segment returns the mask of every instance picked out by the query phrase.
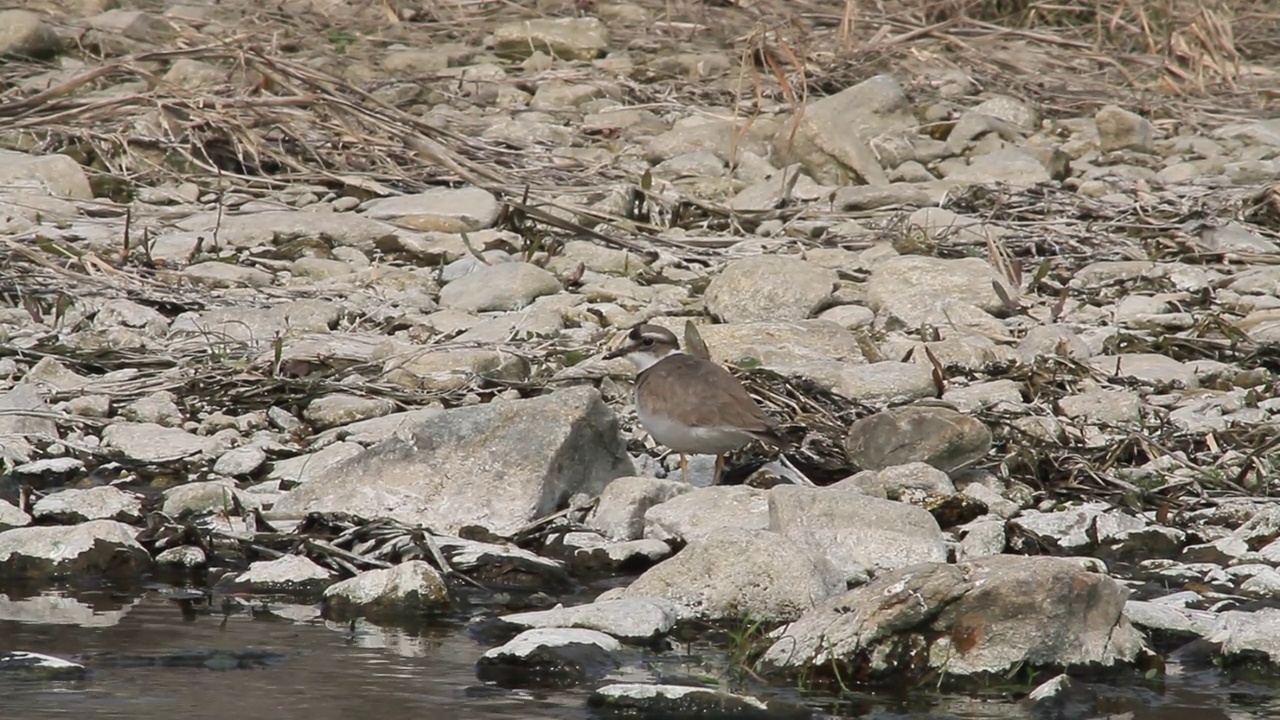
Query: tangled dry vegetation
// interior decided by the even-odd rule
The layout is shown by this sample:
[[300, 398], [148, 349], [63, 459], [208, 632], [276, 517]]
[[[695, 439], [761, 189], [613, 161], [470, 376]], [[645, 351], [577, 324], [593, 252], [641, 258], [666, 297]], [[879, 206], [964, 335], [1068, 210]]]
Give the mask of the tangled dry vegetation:
[[[541, 147], [497, 143], [426, 120], [415, 110], [425, 99], [403, 87], [435, 77], [369, 77], [360, 83], [342, 68], [360, 63], [371, 44], [476, 39], [499, 20], [589, 11], [592, 2], [388, 1], [379, 3], [221, 4], [239, 18], [234, 34], [217, 43], [177, 36], [164, 47], [82, 45], [83, 71], [49, 88], [38, 83], [49, 67], [18, 60], [0, 65], [0, 145], [29, 152], [69, 154], [91, 169], [95, 195], [127, 204], [139, 187], [190, 182], [218, 195], [263, 196], [306, 184], [365, 199], [462, 182], [495, 191], [505, 202], [505, 226], [520, 233], [531, 250], [550, 250], [574, 235], [641, 252], [659, 249], [700, 265], [724, 260], [724, 238], [770, 221], [838, 217], [862, 220], [896, 242], [908, 242], [894, 208], [849, 212], [828, 204], [787, 204], [768, 212], [737, 212], [703, 199], [652, 190], [647, 180], [608, 164], [566, 169]], [[628, 104], [656, 109], [717, 104], [748, 118], [780, 108], [802, 111], [806, 102], [889, 67], [900, 71], [909, 92], [928, 95], [930, 87], [911, 84], [912, 68], [924, 64], [959, 67], [982, 87], [999, 88], [1040, 105], [1048, 119], [1087, 112], [1116, 100], [1160, 122], [1194, 126], [1280, 111], [1280, 12], [1269, 0], [1121, 0], [940, 0], [929, 2], [724, 0], [665, 3], [650, 34], [613, 41], [639, 55], [673, 45], [727, 42], [741, 54], [733, 83], [696, 83], [643, 71], [623, 81]], [[1014, 228], [1019, 233], [987, 247], [950, 243], [933, 249], [939, 256], [986, 256], [999, 271], [1047, 299], [1064, 293], [1074, 272], [1088, 261], [1126, 258], [1134, 250], [1205, 263], [1267, 260], [1205, 256], [1185, 241], [1202, 222], [1231, 216], [1273, 232], [1280, 229], [1280, 188], [1245, 196], [1152, 196], [1125, 210], [1043, 187], [1025, 191], [975, 190], [953, 200], [953, 208]], [[1069, 440], [1051, 447], [1022, 436], [995, 412], [983, 417], [1001, 438], [990, 462], [1069, 494], [1096, 493], [1140, 504], [1194, 505], [1209, 495], [1256, 492], [1277, 438], [1240, 433], [1204, 438], [1157, 425], [1102, 449]], [[99, 256], [40, 237], [0, 239], [0, 296], [38, 317], [58, 317], [74, 296], [127, 297], [177, 313], [217, 302], [205, 293], [168, 282], [165, 266], [148, 257], [148, 238], [124, 232], [115, 256]], [[323, 374], [296, 378], [236, 347], [190, 340], [163, 358], [122, 352], [89, 355], [54, 344], [23, 349], [98, 373], [124, 368], [140, 371], [114, 390], [122, 402], [162, 389], [253, 409], [287, 397], [293, 405], [332, 390]], [[1280, 364], [1206, 309], [1195, 309], [1195, 328], [1160, 338], [1160, 350], [1178, 359], [1211, 359], [1280, 372]], [[778, 413], [813, 426], [846, 427], [859, 410], [836, 398], [781, 385], [763, 373], [744, 372]], [[1046, 409], [1089, 374], [1089, 369], [1056, 359], [1008, 371], [1038, 390], [1033, 402]], [[1203, 480], [1140, 486], [1112, 472], [1119, 461], [1132, 465], [1179, 451], [1206, 472]], [[203, 89], [174, 88], [155, 74], [157, 64], [182, 58], [213, 61], [234, 70], [224, 85]], [[627, 193], [631, 212], [616, 216], [562, 200]], [[399, 386], [371, 383], [361, 391], [411, 405], [424, 398]], [[1227, 472], [1209, 472], [1226, 447], [1240, 456]], [[571, 354], [586, 350], [549, 345], [519, 352]], [[468, 392], [501, 390], [490, 385], [442, 395], [447, 405]], [[589, 69], [558, 71], [561, 80], [585, 79]], [[104, 217], [126, 212], [127, 205], [102, 205]], [[545, 375], [519, 390], [534, 393]]]

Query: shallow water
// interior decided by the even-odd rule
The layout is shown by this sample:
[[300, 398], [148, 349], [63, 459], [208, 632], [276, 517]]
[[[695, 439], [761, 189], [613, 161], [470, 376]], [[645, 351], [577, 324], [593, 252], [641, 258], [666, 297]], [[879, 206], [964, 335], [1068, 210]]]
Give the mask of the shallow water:
[[[17, 601], [0, 593], [0, 649], [18, 649], [83, 660], [93, 671], [88, 680], [69, 682], [0, 679], [0, 719], [17, 720], [57, 717], [145, 720], [271, 718], [275, 720], [341, 720], [364, 717], [490, 720], [519, 718], [568, 720], [591, 717], [585, 707], [588, 688], [544, 692], [502, 689], [477, 681], [473, 665], [489, 645], [475, 640], [459, 622], [417, 630], [331, 623], [318, 619], [310, 606], [238, 606], [230, 614], [184, 613], [179, 605], [157, 593], [121, 598], [102, 593], [65, 596], [50, 593]], [[1238, 683], [1227, 686], [1212, 672], [1173, 674], [1160, 693], [1144, 690], [1107, 702], [1110, 713], [1132, 712], [1132, 720], [1247, 720], [1280, 717], [1280, 703], [1270, 689]], [[1028, 717], [1021, 707], [1000, 697], [983, 698], [925, 695], [908, 698], [858, 694], [833, 703], [830, 697], [809, 697], [810, 702], [843, 717], [904, 720], [942, 719], [987, 720]], [[627, 665], [615, 678], [638, 681], [712, 675], [721, 658], [703, 649], [681, 647], [681, 651]], [[242, 651], [249, 648], [272, 651], [280, 657], [249, 669], [215, 670], [197, 666], [145, 666], [121, 662], [121, 655], [150, 657], [201, 650]]]

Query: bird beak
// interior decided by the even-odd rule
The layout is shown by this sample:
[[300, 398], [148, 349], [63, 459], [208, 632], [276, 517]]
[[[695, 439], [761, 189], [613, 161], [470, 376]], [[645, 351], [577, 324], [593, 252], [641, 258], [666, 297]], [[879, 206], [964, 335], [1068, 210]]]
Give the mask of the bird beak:
[[606, 353], [602, 358], [608, 360], [618, 358], [624, 356], [627, 352], [627, 348], [619, 348]]

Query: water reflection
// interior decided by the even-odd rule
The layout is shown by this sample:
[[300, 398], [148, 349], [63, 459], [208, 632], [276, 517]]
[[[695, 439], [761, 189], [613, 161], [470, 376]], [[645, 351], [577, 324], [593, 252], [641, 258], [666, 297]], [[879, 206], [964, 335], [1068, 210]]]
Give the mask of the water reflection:
[[[271, 718], [275, 720], [345, 720], [373, 715], [379, 719], [412, 718], [486, 720], [552, 718], [570, 720], [587, 717], [585, 689], [549, 692], [503, 690], [477, 682], [473, 665], [488, 646], [471, 638], [461, 623], [392, 629], [365, 622], [335, 623], [324, 620], [313, 605], [238, 601], [224, 612], [193, 611], [157, 592], [139, 598], [100, 593], [64, 594], [45, 592], [22, 597], [0, 595], [0, 646], [84, 660], [94, 671], [88, 681], [57, 683], [0, 681], [0, 719], [15, 720], [60, 717], [143, 720]], [[1175, 671], [1162, 689], [1119, 690], [1104, 700], [1098, 716], [1147, 720], [1258, 720], [1280, 716], [1280, 705], [1272, 689], [1238, 681], [1228, 684], [1213, 671]], [[997, 720], [1029, 717], [1024, 707], [1003, 697], [888, 696], [857, 693], [834, 702], [829, 696], [807, 698], [837, 717], [906, 720], [942, 719]], [[681, 646], [682, 656], [641, 657], [623, 667], [610, 679], [635, 682], [714, 677], [721, 659], [709, 648]], [[116, 662], [119, 658], [140, 655], [150, 659], [199, 650], [235, 653], [249, 648], [281, 654], [282, 660], [252, 665], [255, 669], [216, 671], [194, 667], [169, 667]]]
[[136, 598], [123, 601], [103, 594], [92, 596], [73, 597], [60, 592], [47, 591], [25, 595], [0, 593], [0, 623], [7, 621], [28, 624], [73, 625], [84, 627], [105, 627], [118, 624], [137, 602]]

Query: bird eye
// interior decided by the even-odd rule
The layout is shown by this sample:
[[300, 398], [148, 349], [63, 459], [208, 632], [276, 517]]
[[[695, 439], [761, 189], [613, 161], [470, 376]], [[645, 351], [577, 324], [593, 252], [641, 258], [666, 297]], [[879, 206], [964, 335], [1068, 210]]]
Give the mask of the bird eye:
[[651, 337], [646, 337], [642, 340], [641, 344], [646, 347], [652, 346], [654, 343], [654, 339]]

